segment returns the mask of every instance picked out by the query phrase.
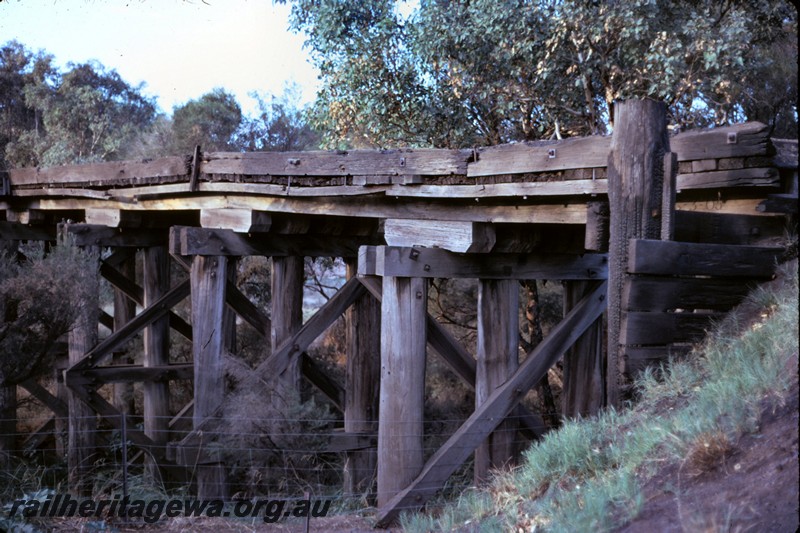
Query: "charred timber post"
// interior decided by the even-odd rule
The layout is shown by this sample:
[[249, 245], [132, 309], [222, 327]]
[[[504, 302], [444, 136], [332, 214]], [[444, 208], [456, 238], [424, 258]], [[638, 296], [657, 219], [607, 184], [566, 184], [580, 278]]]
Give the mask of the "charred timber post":
[[622, 291], [627, 278], [628, 242], [631, 238], [659, 239], [661, 235], [662, 217], [662, 196], [664, 176], [664, 157], [670, 150], [666, 122], [666, 104], [652, 100], [632, 100], [616, 103], [614, 114], [614, 128], [608, 162], [608, 192], [610, 208], [610, 250], [608, 297], [608, 356], [606, 380], [607, 404], [618, 407], [620, 400], [620, 390], [624, 356], [619, 344], [623, 310]]
[[[223, 400], [225, 389], [223, 366], [223, 356], [224, 338], [223, 319], [225, 303], [225, 289], [227, 277], [227, 258], [223, 256], [195, 256], [192, 261], [191, 278], [191, 291], [194, 369], [194, 404], [193, 423], [196, 430], [200, 426], [206, 417], [213, 415]], [[226, 499], [227, 493], [224, 464], [209, 464], [197, 466], [197, 487], [199, 499]]]
[[[370, 294], [365, 294], [354, 303], [346, 312], [346, 336], [347, 358], [345, 395], [344, 426], [345, 432], [360, 433], [375, 433], [377, 429], [379, 392], [380, 386], [380, 337], [381, 311], [380, 302]], [[376, 470], [376, 449], [353, 450], [347, 453], [344, 471], [344, 489], [346, 493], [372, 496]], [[347, 265], [348, 279], [356, 276], [358, 263], [354, 260], [348, 260]]]
[[[475, 386], [475, 401], [477, 409], [501, 385], [511, 377], [519, 366], [519, 292], [518, 283], [514, 280], [480, 280], [478, 290], [478, 325], [477, 360]], [[514, 447], [518, 424], [513, 418], [501, 423], [489, 437], [475, 451], [474, 477], [476, 485], [486, 481], [490, 470], [502, 468], [514, 459]]]
[[400, 277], [384, 277], [382, 286], [380, 413], [378, 433], [378, 474], [377, 479], [378, 505], [383, 506], [409, 485], [423, 468], [423, 418], [426, 354], [427, 280], [422, 278]]
[[[158, 446], [165, 446], [167, 442], [170, 416], [169, 407], [169, 385], [167, 381], [146, 381], [143, 386], [144, 433]], [[143, 288], [144, 295], [143, 304], [146, 309], [170, 290], [170, 267], [169, 256], [166, 246], [144, 248]], [[143, 363], [145, 367], [156, 367], [169, 365], [169, 316], [165, 315], [144, 329], [144, 359]], [[158, 466], [148, 456], [147, 469], [153, 479], [159, 479], [157, 472]]]

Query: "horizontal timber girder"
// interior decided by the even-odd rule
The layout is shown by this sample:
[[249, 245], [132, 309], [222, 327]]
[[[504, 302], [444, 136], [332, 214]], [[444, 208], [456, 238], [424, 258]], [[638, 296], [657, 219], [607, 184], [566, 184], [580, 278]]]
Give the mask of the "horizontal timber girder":
[[379, 246], [362, 246], [359, 250], [359, 276], [371, 275], [401, 277], [507, 279], [606, 280], [608, 273], [608, 258], [606, 254], [490, 254], [479, 253], [461, 254], [435, 248]]
[[213, 229], [184, 226], [175, 226], [170, 229], [170, 253], [182, 255], [233, 256], [250, 256], [255, 255], [275, 257], [290, 256], [312, 256], [355, 257], [358, 253], [358, 247], [365, 244], [376, 244], [381, 241], [378, 236], [344, 235], [310, 235], [306, 234], [288, 235], [261, 233], [251, 235], [237, 233], [228, 229]]
[[101, 225], [73, 223], [65, 224], [67, 233], [72, 237], [74, 243], [79, 246], [91, 246], [95, 245], [113, 247], [149, 247], [165, 245], [168, 241], [168, 236], [165, 229], [123, 228], [115, 228]]
[[[345, 283], [312, 317], [308, 319], [298, 332], [288, 339], [274, 352], [257, 366], [247, 378], [254, 381], [261, 379], [276, 377], [283, 373], [295, 358], [302, 357], [309, 345], [341, 316], [347, 308], [366, 293], [366, 289], [355, 277]], [[190, 442], [199, 431], [203, 431], [209, 421], [215, 419], [222, 412], [223, 404], [218, 407], [213, 414], [202, 421], [182, 442]], [[327, 384], [317, 385], [324, 393], [332, 386], [336, 387], [335, 395], [331, 400], [343, 406], [343, 401], [335, 399], [343, 396], [344, 390], [330, 380], [326, 380]], [[314, 384], [313, 376], [315, 372], [305, 375]], [[247, 387], [248, 383], [243, 383], [241, 387]]]
[[447, 441], [432, 456], [412, 483], [388, 502], [378, 513], [376, 526], [386, 527], [396, 520], [401, 511], [419, 508], [438, 491], [452, 474], [503, 420], [528, 391], [544, 376], [549, 369], [605, 310], [607, 293], [607, 282], [603, 281], [581, 300], [551, 332], [527, 357], [514, 374], [491, 394]]
[[[474, 390], [476, 377], [476, 361], [431, 315], [427, 314], [426, 319], [428, 344], [450, 367], [459, 378], [469, 387]], [[513, 416], [519, 420], [521, 424], [520, 430], [528, 438], [534, 439], [541, 437], [546, 427], [545, 423], [539, 415], [530, 412], [523, 405], [517, 405]], [[380, 278], [362, 276], [357, 279], [368, 289], [372, 296], [381, 301], [382, 297], [381, 282]]]

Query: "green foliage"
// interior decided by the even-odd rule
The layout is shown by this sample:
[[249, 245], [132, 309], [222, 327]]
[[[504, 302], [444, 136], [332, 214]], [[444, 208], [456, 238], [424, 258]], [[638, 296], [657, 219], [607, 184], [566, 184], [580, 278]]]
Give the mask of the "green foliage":
[[196, 145], [200, 145], [204, 151], [229, 151], [235, 149], [235, 134], [239, 128], [242, 121], [242, 111], [234, 96], [219, 87], [211, 92], [174, 109], [172, 127], [174, 135], [175, 149], [180, 153], [189, 154], [193, 152]]
[[311, 150], [319, 147], [320, 140], [318, 135], [305, 121], [304, 110], [299, 102], [300, 94], [299, 87], [295, 85], [287, 88], [281, 96], [252, 94], [258, 102], [259, 112], [255, 118], [245, 120], [237, 139], [238, 146], [244, 151], [286, 151]]
[[43, 246], [33, 246], [26, 250], [27, 259], [21, 264], [17, 264], [15, 255], [0, 254], [0, 359], [0, 385], [15, 384], [50, 371], [52, 362], [51, 348], [58, 338], [70, 330], [93, 286], [93, 269], [97, 268], [94, 259], [88, 254], [75, 247], [60, 245], [45, 255]]
[[557, 135], [604, 134], [613, 118], [613, 102], [619, 99], [650, 97], [667, 101], [675, 124], [685, 127], [759, 119], [787, 135], [796, 131], [796, 10], [783, 0], [688, 2], [684, 0], [615, 2], [495, 0], [422, 0], [412, 15], [405, 18], [392, 0], [348, 1], [293, 0], [293, 29], [305, 32], [323, 83], [312, 113], [313, 125], [325, 133], [328, 146], [408, 145], [446, 147], [485, 145]]
[[[67, 73], [58, 73], [51, 65], [52, 58], [41, 53], [35, 56], [15, 42], [10, 42], [0, 51], [1, 69], [5, 83], [0, 86], [0, 98], [3, 102], [9, 122], [15, 125], [5, 143], [5, 158], [11, 166], [53, 165], [105, 161], [119, 158], [124, 154], [128, 144], [150, 125], [155, 115], [154, 103], [140, 94], [140, 87], [133, 87], [123, 80], [116, 71], [107, 69], [98, 63], [69, 64]], [[24, 96], [24, 102], [19, 100], [20, 95]]]

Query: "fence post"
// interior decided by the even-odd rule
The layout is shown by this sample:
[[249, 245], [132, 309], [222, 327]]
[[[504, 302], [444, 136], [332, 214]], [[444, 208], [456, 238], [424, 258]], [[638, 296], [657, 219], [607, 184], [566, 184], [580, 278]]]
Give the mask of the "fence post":
[[623, 309], [622, 294], [627, 277], [628, 243], [631, 238], [659, 239], [661, 235], [662, 215], [662, 196], [664, 176], [664, 157], [669, 151], [669, 139], [666, 127], [666, 105], [662, 102], [645, 99], [617, 102], [614, 108], [613, 136], [608, 161], [608, 182], [610, 210], [609, 276], [608, 295], [608, 357], [606, 381], [607, 403], [612, 406], [619, 406], [624, 356], [619, 345]]

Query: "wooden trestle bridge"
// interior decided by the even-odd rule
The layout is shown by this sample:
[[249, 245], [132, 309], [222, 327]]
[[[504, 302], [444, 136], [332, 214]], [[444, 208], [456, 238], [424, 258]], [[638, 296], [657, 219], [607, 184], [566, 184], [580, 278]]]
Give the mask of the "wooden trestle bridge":
[[[566, 416], [588, 414], [618, 402], [627, 376], [649, 363], [683, 351], [702, 334], [709, 321], [736, 304], [754, 281], [771, 278], [781, 247], [752, 245], [783, 236], [797, 211], [797, 142], [770, 141], [765, 125], [755, 123], [668, 135], [663, 105], [649, 100], [618, 104], [613, 136], [515, 144], [471, 150], [404, 149], [380, 151], [272, 153], [204, 153], [153, 160], [11, 170], [4, 176], [0, 193], [0, 240], [53, 241], [59, 230], [80, 246], [112, 249], [97, 271], [113, 285], [117, 295], [113, 318], [92, 305], [69, 335], [66, 403], [32, 379], [21, 385], [69, 423], [69, 464], [78, 484], [93, 442], [94, 413], [118, 428], [124, 415], [97, 391], [108, 382], [144, 382], [144, 430], [128, 429], [129, 439], [162, 465], [196, 465], [200, 497], [224, 495], [224, 465], [204, 450], [199, 437], [225, 425], [215, 418], [225, 398], [223, 369], [231, 311], [271, 341], [272, 351], [252, 372], [258, 376], [278, 376], [283, 386], [295, 387], [303, 375], [344, 412], [345, 432], [332, 446], [348, 452], [346, 479], [352, 490], [376, 477], [380, 526], [390, 523], [401, 509], [419, 508], [473, 452], [478, 473], [506, 462], [510, 455], [509, 426], [535, 437], [543, 428], [541, 418], [518, 403], [558, 359], [564, 357]], [[425, 459], [422, 444], [424, 382], [427, 346], [476, 392], [476, 410], [437, 452]], [[427, 314], [427, 289], [430, 278], [478, 278], [478, 356], [473, 357]], [[519, 365], [518, 281], [533, 279], [564, 280], [567, 315]], [[350, 279], [313, 317], [302, 323], [303, 256], [344, 257]], [[346, 311], [348, 319], [347, 382], [335, 383], [305, 351], [313, 340]], [[235, 288], [235, 258], [254, 255], [272, 257], [272, 306], [270, 319]], [[169, 380], [193, 378], [195, 399], [169, 423]], [[115, 351], [139, 332], [144, 331], [143, 365], [107, 365]], [[169, 355], [169, 331], [193, 340], [193, 364], [174, 364]], [[189, 280], [170, 287], [170, 261], [190, 272]], [[143, 283], [139, 286], [130, 272], [137, 248], [143, 251]], [[191, 325], [170, 310], [191, 294]], [[114, 333], [99, 341], [98, 322], [108, 325]], [[364, 450], [377, 446], [377, 466]]]

